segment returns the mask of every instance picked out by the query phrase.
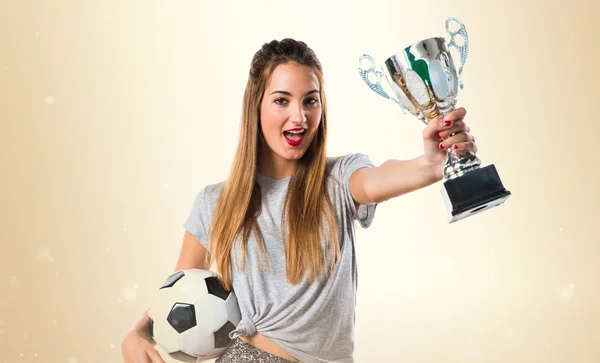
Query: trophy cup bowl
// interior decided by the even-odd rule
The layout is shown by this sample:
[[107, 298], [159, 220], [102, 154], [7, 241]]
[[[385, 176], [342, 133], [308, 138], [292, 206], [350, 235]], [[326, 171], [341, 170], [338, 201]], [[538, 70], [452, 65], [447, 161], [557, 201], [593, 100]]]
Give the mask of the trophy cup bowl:
[[[365, 53], [360, 59], [359, 72], [364, 82], [376, 93], [397, 103], [404, 113], [408, 112], [426, 124], [440, 115], [446, 114], [455, 109], [457, 101], [458, 90], [464, 88], [460, 78], [468, 53], [468, 35], [463, 24], [457, 18], [447, 18], [446, 29], [451, 38], [448, 44], [443, 37], [434, 37], [418, 41], [386, 59], [382, 67], [378, 67], [372, 57]], [[449, 216], [448, 222], [452, 223], [501, 204], [512, 194], [505, 189], [494, 165], [481, 167], [481, 160], [470, 151], [459, 151], [448, 149], [446, 161], [442, 169], [444, 181], [441, 191]], [[460, 55], [460, 66], [457, 70], [448, 46], [455, 47]], [[458, 31], [450, 31], [450, 22], [456, 22], [459, 26]], [[391, 96], [383, 89], [382, 80], [389, 86]], [[455, 41], [457, 35], [463, 38], [464, 44], [460, 45]], [[361, 67], [366, 63], [370, 64], [367, 69]]]

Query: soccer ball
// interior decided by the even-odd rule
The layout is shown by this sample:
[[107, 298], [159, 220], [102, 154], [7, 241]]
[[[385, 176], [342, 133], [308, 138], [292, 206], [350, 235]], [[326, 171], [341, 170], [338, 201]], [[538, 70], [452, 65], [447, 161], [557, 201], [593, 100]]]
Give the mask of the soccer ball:
[[152, 324], [152, 336], [156, 343], [171, 357], [179, 361], [192, 362], [210, 359], [217, 357], [223, 353], [231, 341], [229, 334], [240, 323], [241, 315], [235, 293], [224, 289], [220, 284], [217, 277], [210, 271], [199, 269], [186, 269], [177, 271], [170, 275], [156, 293], [148, 311]]

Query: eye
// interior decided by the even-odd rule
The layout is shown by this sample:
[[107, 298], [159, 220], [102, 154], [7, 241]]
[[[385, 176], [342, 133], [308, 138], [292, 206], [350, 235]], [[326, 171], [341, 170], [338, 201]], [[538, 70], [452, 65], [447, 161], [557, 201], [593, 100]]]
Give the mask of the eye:
[[305, 101], [310, 105], [316, 105], [318, 103], [318, 99], [314, 98], [310, 98]]
[[282, 105], [286, 104], [288, 102], [287, 99], [283, 98], [278, 98], [273, 101], [277, 104]]

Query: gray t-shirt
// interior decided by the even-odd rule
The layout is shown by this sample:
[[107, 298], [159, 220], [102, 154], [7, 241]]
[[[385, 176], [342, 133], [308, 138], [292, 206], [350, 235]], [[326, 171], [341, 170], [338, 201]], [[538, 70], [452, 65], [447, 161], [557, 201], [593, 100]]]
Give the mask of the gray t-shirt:
[[[360, 168], [374, 166], [369, 158], [362, 154], [350, 154], [338, 157], [328, 157], [327, 165], [332, 175], [339, 183], [330, 180], [329, 186], [330, 196], [336, 215], [341, 254], [329, 279], [320, 278], [310, 285], [306, 279], [294, 286], [287, 281], [286, 274], [284, 248], [281, 238], [281, 222], [282, 208], [290, 178], [276, 180], [257, 173], [257, 180], [262, 192], [262, 211], [257, 220], [263, 235], [269, 259], [268, 265], [263, 257], [263, 271], [259, 270], [259, 247], [252, 234], [248, 242], [247, 258], [243, 271], [237, 268], [241, 251], [240, 247], [232, 249], [232, 263], [237, 264], [232, 268], [233, 288], [237, 296], [243, 319], [229, 337], [248, 336], [258, 331], [279, 345], [291, 355], [305, 363], [342, 362], [353, 362], [355, 311], [357, 284], [357, 271], [355, 251], [355, 220], [365, 229], [371, 225], [377, 205], [360, 205], [357, 210], [348, 188], [348, 181], [352, 173]], [[223, 186], [223, 182], [206, 186], [195, 197], [192, 209], [183, 227], [192, 233], [206, 248], [212, 214]]]

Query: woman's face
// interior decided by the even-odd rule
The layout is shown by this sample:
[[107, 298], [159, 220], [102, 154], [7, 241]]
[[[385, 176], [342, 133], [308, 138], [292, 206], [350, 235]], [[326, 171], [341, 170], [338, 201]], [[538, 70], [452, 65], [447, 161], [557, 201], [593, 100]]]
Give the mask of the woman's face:
[[275, 163], [284, 163], [300, 159], [309, 147], [317, 132], [322, 113], [319, 84], [318, 78], [310, 68], [293, 63], [287, 63], [277, 66], [269, 79], [261, 105], [260, 119], [263, 134], [269, 149], [270, 156]]

